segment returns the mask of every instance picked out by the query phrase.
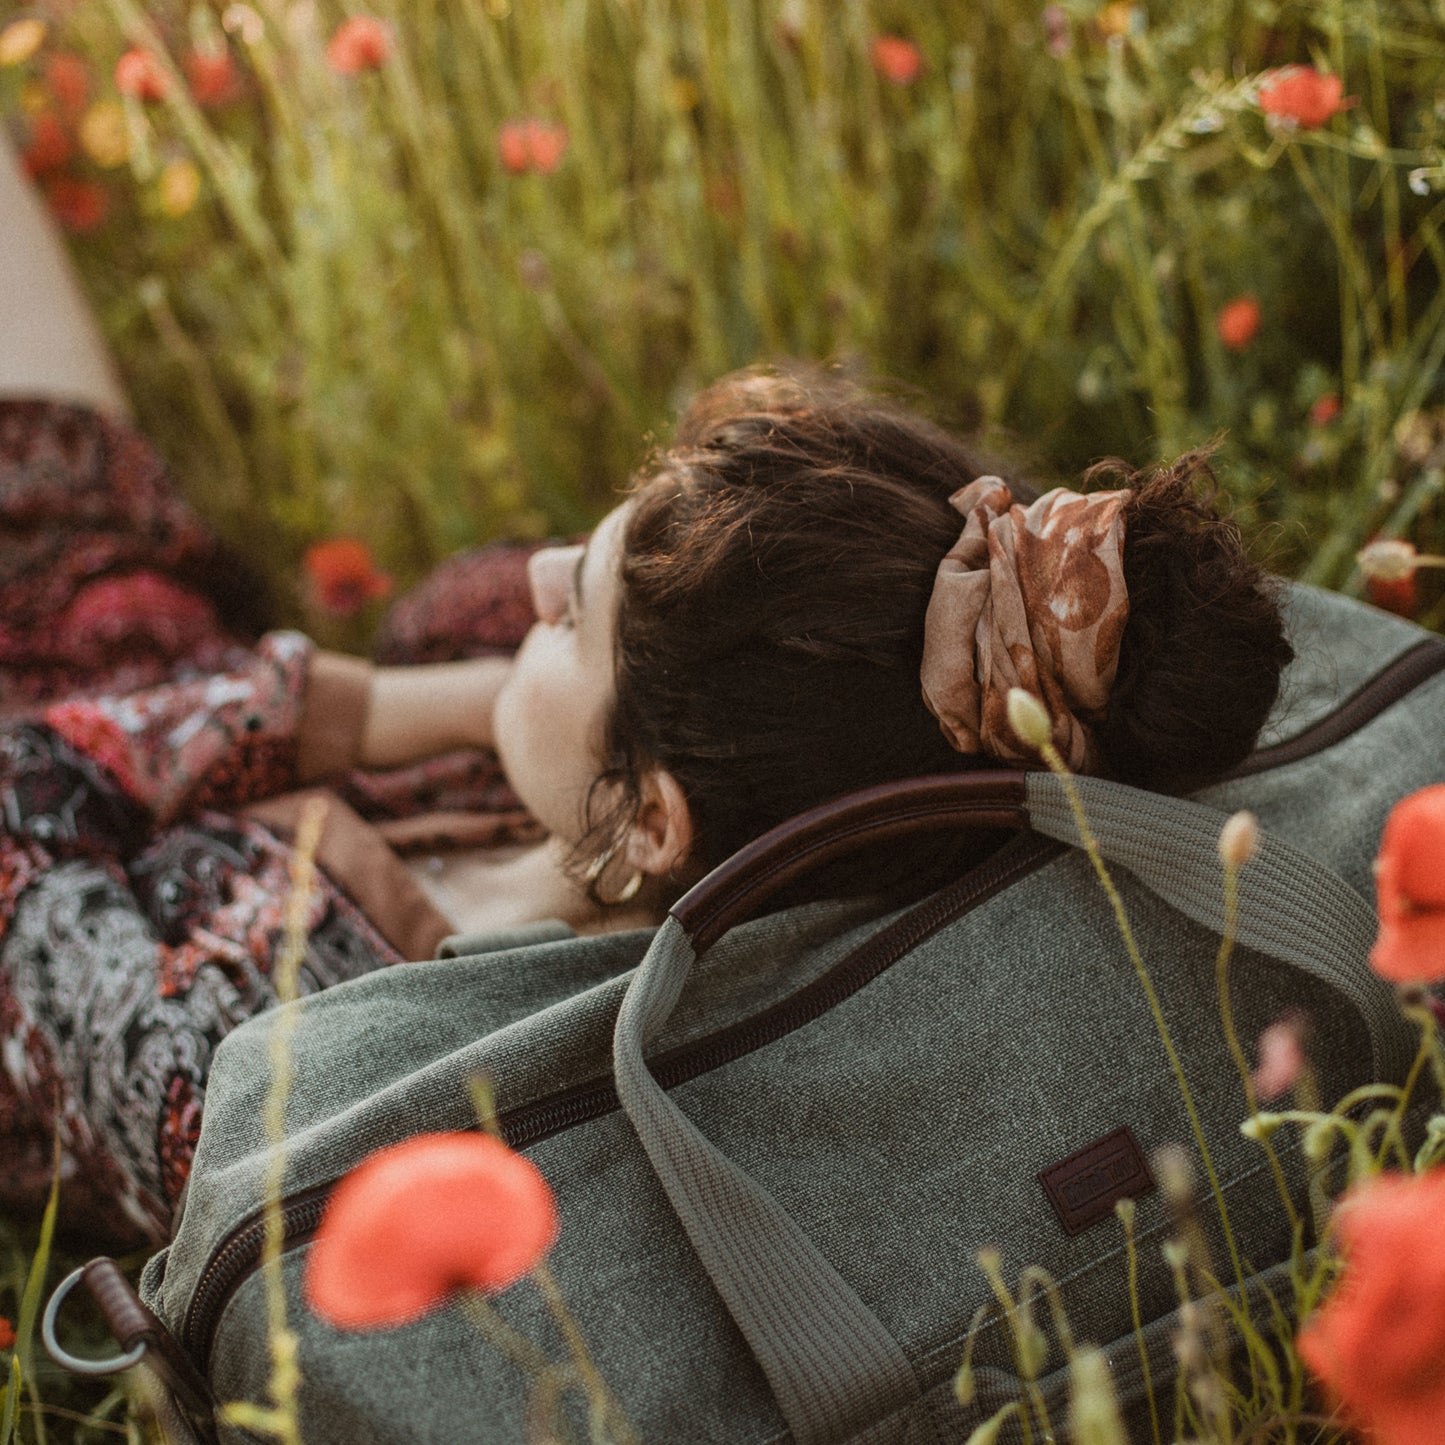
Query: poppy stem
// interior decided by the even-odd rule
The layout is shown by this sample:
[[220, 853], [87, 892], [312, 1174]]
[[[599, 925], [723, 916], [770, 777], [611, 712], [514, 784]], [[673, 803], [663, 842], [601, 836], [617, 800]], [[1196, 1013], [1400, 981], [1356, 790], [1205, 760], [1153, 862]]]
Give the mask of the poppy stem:
[[641, 1445], [594, 1362], [576, 1322], [566, 1304], [549, 1267], [543, 1262], [534, 1267], [532, 1275], [563, 1335], [591, 1404], [590, 1421], [594, 1445], [601, 1445], [610, 1438], [619, 1445]]

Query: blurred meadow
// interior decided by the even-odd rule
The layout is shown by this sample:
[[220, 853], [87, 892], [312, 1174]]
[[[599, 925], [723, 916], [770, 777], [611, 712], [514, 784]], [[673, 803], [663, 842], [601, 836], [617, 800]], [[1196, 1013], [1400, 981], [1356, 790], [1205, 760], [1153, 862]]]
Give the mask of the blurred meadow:
[[[831, 359], [902, 384], [938, 417], [1037, 474], [1065, 479], [1106, 454], [1143, 464], [1219, 437], [1223, 484], [1260, 550], [1280, 571], [1360, 592], [1357, 550], [1378, 536], [1445, 553], [1445, 0], [970, 0], [373, 0], [364, 13], [329, 0], [4, 0], [0, 5], [0, 116], [63, 227], [138, 414], [203, 514], [268, 576], [289, 618], [302, 616], [301, 557], [318, 540], [359, 538], [401, 586], [454, 550], [496, 538], [571, 533], [590, 526], [693, 389], [732, 368], [775, 356]], [[0, 1326], [19, 1325], [0, 1440], [142, 1438], [121, 1397], [61, 1384], [32, 1342], [49, 1236], [1, 1223]], [[1433, 626], [1445, 624], [1445, 586], [1431, 570], [1399, 605]]]
[[[1441, 550], [1445, 272], [1445, 4], [1440, 0], [1194, 0], [1188, 4], [767, 0], [537, 0], [381, 0], [360, 18], [331, 3], [42, 0], [14, 13], [44, 27], [34, 49], [12, 45], [0, 78], [5, 114], [62, 219], [145, 428], [205, 513], [292, 597], [303, 548], [328, 535], [360, 537], [402, 583], [454, 549], [495, 537], [570, 532], [589, 526], [692, 389], [731, 368], [774, 355], [835, 359], [915, 388], [939, 416], [1043, 474], [1066, 477], [1104, 454], [1143, 463], [1223, 435], [1222, 471], [1241, 514], [1279, 568], [1332, 586], [1351, 585], [1356, 549], [1378, 534]], [[1334, 86], [1322, 110], [1262, 110], [1261, 76], [1291, 64]], [[1438, 586], [1422, 600], [1428, 621], [1442, 618]]]

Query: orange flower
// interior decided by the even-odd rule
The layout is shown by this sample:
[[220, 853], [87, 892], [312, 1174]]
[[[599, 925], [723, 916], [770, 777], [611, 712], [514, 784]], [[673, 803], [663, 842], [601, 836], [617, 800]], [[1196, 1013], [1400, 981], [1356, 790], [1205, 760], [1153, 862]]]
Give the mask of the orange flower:
[[568, 144], [568, 133], [562, 125], [537, 119], [528, 118], [504, 123], [498, 132], [498, 152], [503, 168], [510, 174], [517, 175], [533, 172], [551, 174], [556, 170]]
[[1233, 350], [1242, 350], [1248, 346], [1258, 331], [1261, 319], [1261, 310], [1258, 300], [1251, 294], [1245, 294], [1233, 299], [1220, 309], [1216, 321], [1216, 329], [1220, 339], [1227, 348]]
[[7, 1350], [12, 1349], [16, 1341], [16, 1334], [10, 1321], [5, 1316], [0, 1316], [0, 1350]]
[[1319, 128], [1335, 115], [1353, 105], [1354, 98], [1342, 99], [1342, 82], [1339, 76], [1323, 74], [1312, 67], [1295, 65], [1267, 72], [1259, 87], [1259, 108], [1276, 123], [1308, 129]]
[[333, 34], [326, 48], [327, 64], [339, 74], [352, 74], [381, 67], [390, 57], [394, 48], [394, 35], [389, 24], [372, 16], [358, 15], [346, 19]]
[[191, 92], [198, 105], [207, 108], [219, 107], [235, 100], [240, 96], [242, 89], [235, 64], [229, 52], [223, 49], [215, 52], [192, 50], [183, 58], [183, 69]]
[[335, 1327], [355, 1330], [392, 1327], [417, 1319], [460, 1289], [503, 1290], [534, 1268], [554, 1242], [559, 1228], [555, 1198], [536, 1166], [490, 1135], [465, 1133], [425, 1134], [375, 1153], [343, 1179], [329, 1200], [306, 1266], [303, 1288], [312, 1310]]
[[151, 52], [142, 48], [132, 48], [124, 53], [117, 62], [114, 74], [115, 84], [121, 93], [152, 102], [163, 100], [169, 89], [169, 77], [156, 56]]
[[45, 83], [65, 119], [72, 123], [78, 120], [89, 102], [91, 80], [89, 67], [82, 57], [72, 52], [59, 51], [48, 59], [45, 70]]
[[1334, 1236], [1345, 1258], [1344, 1274], [1333, 1295], [1299, 1332], [1298, 1353], [1353, 1421], [1367, 1431], [1375, 1445], [1438, 1445], [1445, 1412], [1445, 1240], [1439, 1225], [1445, 1214], [1445, 1170], [1436, 1169], [1419, 1177], [1385, 1175], [1349, 1192], [1334, 1215]]
[[21, 157], [23, 169], [32, 179], [36, 179], [64, 166], [73, 153], [74, 147], [70, 135], [55, 114], [48, 110], [42, 110], [31, 119], [28, 143]]
[[364, 542], [349, 538], [334, 538], [315, 543], [307, 549], [303, 561], [310, 599], [319, 609], [341, 617], [354, 617], [369, 601], [388, 595], [392, 586], [392, 578], [377, 569], [371, 551]]
[[1341, 410], [1341, 402], [1337, 393], [1329, 392], [1320, 396], [1312, 405], [1309, 412], [1310, 425], [1319, 428], [1327, 427], [1337, 419]]
[[46, 183], [44, 192], [47, 204], [62, 226], [73, 233], [82, 234], [95, 230], [103, 223], [109, 211], [110, 197], [104, 187], [95, 182], [64, 176], [55, 176]]
[[886, 34], [875, 37], [872, 42], [870, 55], [873, 68], [883, 78], [894, 85], [905, 86], [912, 84], [920, 74], [923, 64], [923, 56], [916, 45], [900, 36]]
[[1386, 821], [1375, 869], [1380, 930], [1369, 964], [1379, 975], [1396, 982], [1432, 982], [1445, 979], [1445, 783], [1415, 792], [1397, 803]]

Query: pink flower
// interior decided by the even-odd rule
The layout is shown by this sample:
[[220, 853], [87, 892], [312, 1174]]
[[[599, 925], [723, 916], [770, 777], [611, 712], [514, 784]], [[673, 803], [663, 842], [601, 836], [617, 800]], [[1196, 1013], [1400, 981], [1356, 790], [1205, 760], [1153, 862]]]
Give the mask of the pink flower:
[[138, 47], [127, 50], [117, 61], [114, 74], [115, 84], [122, 94], [130, 95], [143, 101], [154, 102], [164, 99], [169, 90], [169, 77], [157, 57], [150, 51]]
[[331, 69], [341, 74], [352, 74], [381, 67], [390, 57], [394, 49], [394, 34], [389, 24], [372, 16], [358, 15], [345, 19], [333, 34], [326, 48], [326, 60]]
[[921, 72], [923, 61], [922, 53], [914, 43], [896, 35], [886, 34], [875, 37], [871, 46], [871, 62], [874, 69], [880, 76], [894, 85], [905, 86], [912, 84]]
[[83, 57], [72, 52], [58, 51], [48, 59], [45, 69], [45, 84], [66, 120], [73, 123], [79, 119], [89, 101], [91, 80], [90, 69]]
[[1264, 1101], [1273, 1100], [1291, 1089], [1305, 1069], [1306, 1061], [1303, 1045], [1306, 1029], [1306, 1021], [1302, 1013], [1292, 1011], [1262, 1031], [1257, 1044], [1258, 1063], [1251, 1080], [1255, 1094]]
[[1342, 82], [1339, 76], [1321, 73], [1311, 66], [1286, 66], [1267, 73], [1259, 86], [1259, 103], [1261, 111], [1278, 123], [1310, 129], [1319, 128], [1336, 114], [1354, 105], [1355, 99], [1342, 99]]
[[1258, 300], [1251, 294], [1245, 294], [1231, 300], [1220, 311], [1216, 319], [1217, 334], [1224, 345], [1229, 349], [1238, 351], [1246, 348], [1255, 337], [1261, 323], [1261, 310]]
[[389, 594], [393, 579], [377, 569], [371, 552], [364, 542], [349, 538], [334, 538], [313, 544], [305, 553], [303, 566], [311, 599], [319, 608], [340, 617], [354, 617], [368, 602]]
[[1433, 982], [1445, 979], [1445, 783], [1419, 790], [1400, 801], [1390, 813], [1383, 831], [1375, 872], [1380, 931], [1369, 964], [1382, 977], [1400, 983]]
[[504, 170], [513, 176], [532, 172], [547, 174], [555, 172], [568, 145], [568, 133], [562, 125], [531, 117], [504, 123], [498, 133], [498, 152]]
[[554, 1242], [559, 1228], [555, 1198], [535, 1164], [486, 1134], [440, 1133], [423, 1135], [375, 1153], [342, 1180], [328, 1202], [304, 1274], [304, 1292], [313, 1311], [337, 1328], [357, 1330], [395, 1327], [420, 1317], [463, 1288], [500, 1292], [535, 1268]]

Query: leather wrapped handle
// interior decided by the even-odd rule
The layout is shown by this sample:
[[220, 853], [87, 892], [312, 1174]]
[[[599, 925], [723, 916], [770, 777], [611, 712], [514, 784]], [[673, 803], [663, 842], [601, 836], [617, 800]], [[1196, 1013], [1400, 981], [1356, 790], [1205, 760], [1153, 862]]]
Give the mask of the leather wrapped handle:
[[860, 790], [796, 816], [744, 847], [693, 887], [670, 910], [699, 956], [727, 931], [753, 914], [766, 899], [808, 872], [867, 845], [916, 833], [962, 828], [1027, 830], [1030, 826], [1026, 800], [1026, 773], [1020, 770], [989, 770], [921, 777]]

